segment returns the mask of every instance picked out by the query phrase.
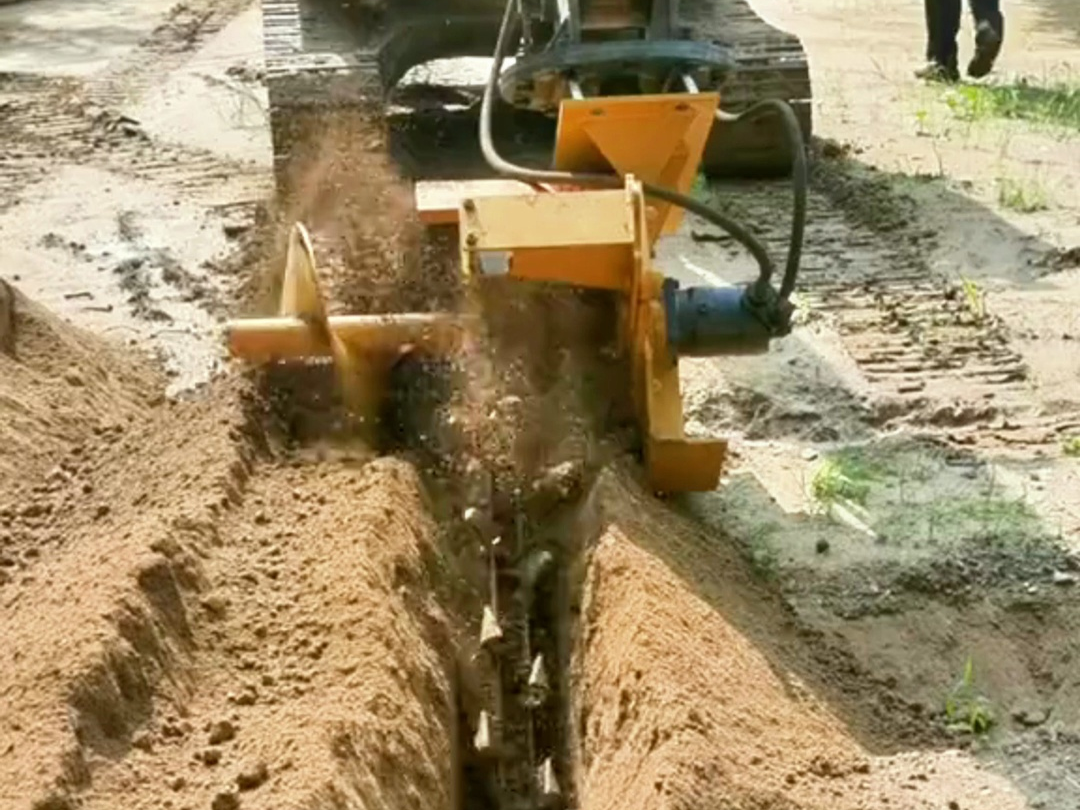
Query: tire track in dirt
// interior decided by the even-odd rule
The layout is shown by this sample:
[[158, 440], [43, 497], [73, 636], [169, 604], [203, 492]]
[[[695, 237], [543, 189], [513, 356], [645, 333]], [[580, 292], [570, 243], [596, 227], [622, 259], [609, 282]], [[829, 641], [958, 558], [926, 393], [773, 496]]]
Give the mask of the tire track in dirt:
[[[872, 392], [864, 420], [875, 427], [913, 426], [944, 431], [965, 444], [978, 434], [978, 443], [987, 445], [1052, 444], [1077, 423], [1077, 413], [1043, 414], [1033, 393], [1035, 381], [1003, 322], [983, 307], [976, 290], [966, 288], [960, 279], [945, 278], [931, 269], [927, 258], [934, 244], [934, 233], [919, 226], [912, 201], [882, 183], [860, 177], [853, 169], [826, 159], [817, 164], [797, 294], [802, 298], [810, 319], [818, 318], [835, 331]], [[721, 184], [714, 194], [718, 204], [736, 218], [751, 225], [776, 258], [786, 256], [790, 194], [788, 183]], [[695, 231], [695, 241], [719, 242], [719, 249], [738, 262], [742, 251], [725, 238]]]
[[124, 106], [162, 82], [249, 4], [248, 0], [224, 2], [182, 3], [132, 52], [102, 73], [85, 79], [43, 77], [26, 74], [0, 74], [0, 140], [9, 146], [0, 162], [0, 212], [17, 200], [19, 191], [48, 176], [58, 163], [75, 162], [111, 170], [133, 177], [159, 183], [173, 195], [216, 204], [235, 204], [239, 200], [259, 200], [267, 188], [264, 168], [224, 158], [205, 150], [150, 141], [137, 122], [122, 115]]

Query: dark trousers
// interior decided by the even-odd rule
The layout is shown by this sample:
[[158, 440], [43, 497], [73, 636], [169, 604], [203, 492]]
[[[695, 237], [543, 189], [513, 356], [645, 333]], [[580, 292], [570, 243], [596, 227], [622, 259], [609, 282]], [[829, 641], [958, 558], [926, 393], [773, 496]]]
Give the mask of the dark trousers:
[[[961, 22], [962, 0], [924, 0], [927, 30], [927, 59], [947, 67], [955, 68], [957, 64], [957, 37]], [[1000, 0], [969, 0], [970, 9], [976, 23], [986, 22], [996, 31], [1001, 32], [1003, 27], [1003, 17], [1000, 10]]]

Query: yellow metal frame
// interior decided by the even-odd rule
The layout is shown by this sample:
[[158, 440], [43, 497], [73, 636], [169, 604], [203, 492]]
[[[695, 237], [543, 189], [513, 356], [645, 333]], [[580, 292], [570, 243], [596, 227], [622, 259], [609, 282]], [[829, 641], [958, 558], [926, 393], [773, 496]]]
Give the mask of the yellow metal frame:
[[[693, 183], [720, 98], [716, 93], [563, 101], [555, 153], [555, 167], [577, 172], [614, 170], [623, 177], [623, 188], [598, 190], [536, 187], [507, 180], [417, 184], [417, 207], [422, 220], [432, 225], [458, 224], [463, 282], [480, 283], [489, 275], [609, 290], [620, 294], [620, 348], [631, 357], [634, 404], [643, 435], [647, 475], [655, 490], [666, 492], [714, 490], [728, 449], [723, 440], [689, 438], [685, 435], [677, 358], [668, 349], [662, 292], [663, 276], [651, 267], [655, 239], [678, 228], [682, 210], [646, 198], [642, 183], [652, 183], [688, 193]], [[314, 259], [306, 231], [298, 225], [291, 239], [279, 316], [231, 322], [227, 328], [232, 355], [256, 361], [314, 356], [332, 357], [346, 384], [365, 388], [352, 394], [368, 410], [381, 395], [383, 372], [402, 351], [416, 349], [442, 354], [458, 350], [464, 322], [451, 314], [328, 317], [319, 294]]]

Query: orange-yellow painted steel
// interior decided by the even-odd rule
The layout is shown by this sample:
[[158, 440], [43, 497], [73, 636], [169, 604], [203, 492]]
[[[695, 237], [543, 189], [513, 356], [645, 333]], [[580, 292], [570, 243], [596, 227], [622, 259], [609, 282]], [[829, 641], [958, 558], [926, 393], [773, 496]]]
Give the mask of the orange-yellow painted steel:
[[465, 197], [460, 204], [459, 219], [462, 269], [474, 283], [483, 283], [484, 276], [497, 275], [581, 287], [596, 287], [621, 292], [620, 346], [630, 354], [635, 407], [644, 435], [646, 469], [650, 483], [657, 491], [711, 490], [717, 485], [726, 451], [725, 441], [692, 440], [685, 437], [677, 359], [668, 351], [662, 292], [663, 276], [651, 268], [654, 229], [641, 183], [632, 175], [626, 175], [623, 190], [590, 190], [545, 194]]
[[[728, 446], [721, 440], [694, 440], [685, 436], [677, 360], [668, 349], [662, 292], [663, 276], [651, 267], [655, 239], [677, 227], [682, 211], [647, 199], [641, 183], [650, 182], [687, 193], [694, 180], [719, 99], [716, 93], [691, 95], [622, 97], [562, 102], [554, 163], [558, 168], [576, 171], [616, 171], [624, 180], [621, 188], [599, 190], [562, 187], [536, 187], [513, 181], [417, 184], [416, 198], [421, 218], [430, 225], [458, 224], [463, 284], [483, 284], [486, 277], [496, 276], [615, 291], [620, 297], [620, 348], [631, 357], [633, 398], [642, 433], [648, 481], [657, 492], [712, 490], [717, 485]], [[466, 321], [450, 314], [404, 314], [388, 316], [328, 316], [318, 290], [315, 263], [307, 233], [298, 225], [292, 236], [278, 317], [233, 322], [226, 327], [231, 352], [259, 363], [272, 358], [330, 356], [352, 390], [359, 388], [367, 410], [380, 397], [387, 366], [403, 350], [449, 353], [459, 350]]]
[[[684, 194], [690, 191], [697, 174], [720, 100], [717, 93], [650, 95], [573, 100], [564, 100], [560, 106], [554, 164], [559, 169], [577, 172], [617, 172], [620, 176], [633, 175], [643, 182], [670, 188]], [[654, 238], [677, 230], [683, 211], [666, 203], [656, 203], [659, 229], [651, 229]]]

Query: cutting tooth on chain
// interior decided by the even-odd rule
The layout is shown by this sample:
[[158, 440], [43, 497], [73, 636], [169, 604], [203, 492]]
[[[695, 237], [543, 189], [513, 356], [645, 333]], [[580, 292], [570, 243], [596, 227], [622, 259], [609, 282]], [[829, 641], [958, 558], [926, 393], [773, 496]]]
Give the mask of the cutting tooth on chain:
[[525, 696], [525, 705], [530, 708], [538, 708], [546, 702], [550, 692], [550, 685], [542, 654], [537, 654], [531, 665]]
[[553, 763], [552, 758], [548, 757], [543, 762], [539, 769], [538, 776], [540, 798], [544, 805], [549, 807], [557, 803], [560, 798], [560, 790], [556, 776]]
[[481, 710], [479, 715], [476, 732], [474, 736], [474, 746], [479, 753], [484, 754], [492, 753], [493, 745], [490, 716], [486, 710]]
[[485, 605], [483, 611], [481, 627], [481, 646], [486, 647], [491, 644], [497, 642], [503, 638], [503, 633], [493, 609], [490, 605]]

